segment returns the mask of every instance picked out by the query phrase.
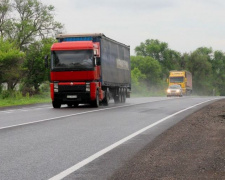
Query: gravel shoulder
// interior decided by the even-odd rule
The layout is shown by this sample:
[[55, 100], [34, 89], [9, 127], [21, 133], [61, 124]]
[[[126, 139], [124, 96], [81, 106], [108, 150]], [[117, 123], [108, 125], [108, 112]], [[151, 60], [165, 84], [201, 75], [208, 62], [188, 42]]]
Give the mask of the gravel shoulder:
[[201, 109], [183, 120], [159, 136], [141, 151], [132, 159], [127, 162], [125, 166], [118, 170], [110, 179], [117, 180], [135, 180], [139, 179], [143, 180], [158, 179], [168, 180], [175, 179], [215, 179], [219, 180], [225, 179], [225, 100], [220, 100]]

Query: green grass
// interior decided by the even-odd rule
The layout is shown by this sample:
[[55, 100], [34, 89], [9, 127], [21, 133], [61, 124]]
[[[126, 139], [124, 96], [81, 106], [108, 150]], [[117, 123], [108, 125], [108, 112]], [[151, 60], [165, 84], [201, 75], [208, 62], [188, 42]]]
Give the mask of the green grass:
[[24, 97], [20, 95], [15, 96], [11, 97], [12, 96], [3, 99], [1, 96], [0, 101], [0, 107], [12, 106], [21, 105], [33, 104], [40, 103], [46, 103], [51, 102], [50, 94], [48, 93], [43, 93], [43, 94], [31, 96], [32, 97], [28, 96], [28, 95]]

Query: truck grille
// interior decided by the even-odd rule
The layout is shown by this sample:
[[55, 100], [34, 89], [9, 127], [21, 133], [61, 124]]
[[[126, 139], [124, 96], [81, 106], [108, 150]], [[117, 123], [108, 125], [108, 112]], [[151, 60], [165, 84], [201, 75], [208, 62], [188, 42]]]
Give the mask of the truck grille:
[[74, 86], [64, 85], [60, 85], [59, 88], [59, 92], [85, 92], [86, 90], [86, 86], [84, 85], [74, 85], [76, 86], [72, 85]]

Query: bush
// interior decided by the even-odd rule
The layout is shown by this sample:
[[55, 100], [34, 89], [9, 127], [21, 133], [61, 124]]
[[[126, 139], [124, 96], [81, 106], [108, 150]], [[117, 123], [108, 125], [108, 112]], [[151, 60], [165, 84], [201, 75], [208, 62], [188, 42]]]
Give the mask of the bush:
[[10, 91], [2, 91], [1, 94], [1, 98], [4, 99], [5, 99], [10, 97], [11, 93]]
[[21, 88], [22, 96], [27, 96], [28, 93], [29, 95], [30, 96], [36, 95], [35, 94], [35, 90], [34, 89], [30, 87], [25, 87], [25, 86]]
[[49, 82], [44, 82], [46, 83], [41, 84], [40, 89], [41, 92], [50, 92], [50, 86]]

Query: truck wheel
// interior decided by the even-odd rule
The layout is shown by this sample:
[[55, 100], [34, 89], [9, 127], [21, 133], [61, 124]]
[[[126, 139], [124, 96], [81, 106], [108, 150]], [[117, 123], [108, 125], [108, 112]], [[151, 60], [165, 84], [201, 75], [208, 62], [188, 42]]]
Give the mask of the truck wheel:
[[114, 103], [117, 103], [115, 104], [119, 103], [119, 96], [115, 96], [114, 99]]
[[102, 102], [103, 105], [108, 106], [110, 98], [109, 89], [107, 88], [105, 92], [105, 96]]
[[120, 92], [118, 87], [114, 92], [113, 98], [114, 100], [115, 105], [116, 104], [120, 102], [120, 100], [119, 96], [120, 98], [119, 94]]
[[91, 102], [92, 107], [99, 107], [99, 94], [97, 89], [96, 94], [96, 99], [95, 100]]
[[124, 88], [122, 92], [122, 103], [125, 103], [126, 101], [126, 89]]
[[119, 88], [119, 101], [120, 103], [123, 102], [123, 89], [121, 88]]
[[60, 108], [61, 107], [61, 103], [54, 101], [52, 101], [52, 104], [54, 108]]

